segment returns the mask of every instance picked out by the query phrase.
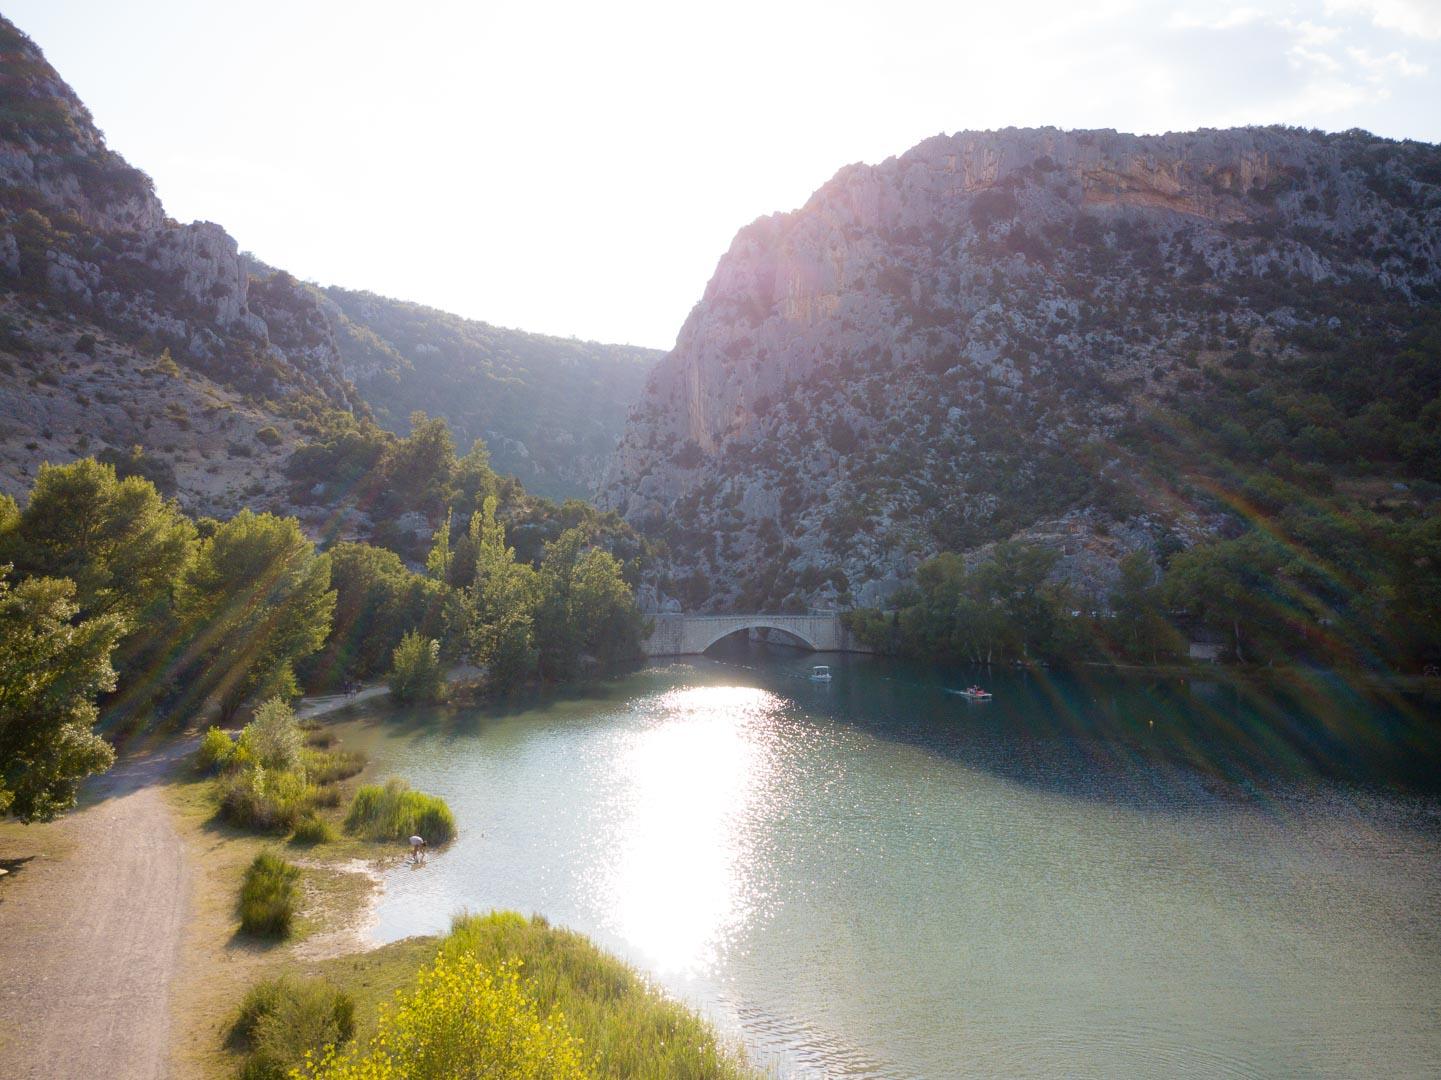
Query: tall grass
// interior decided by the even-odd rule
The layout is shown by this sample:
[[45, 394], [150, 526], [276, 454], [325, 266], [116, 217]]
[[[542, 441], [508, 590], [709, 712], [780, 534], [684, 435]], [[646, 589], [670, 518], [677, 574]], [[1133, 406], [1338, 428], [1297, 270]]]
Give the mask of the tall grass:
[[291, 839], [293, 843], [303, 845], [314, 845], [333, 842], [339, 839], [338, 831], [328, 822], [312, 811], [302, 816], [296, 823]]
[[384, 786], [366, 785], [356, 791], [345, 821], [346, 830], [372, 840], [403, 840], [412, 835], [418, 835], [433, 843], [441, 843], [452, 839], [457, 832], [454, 817], [445, 802], [438, 797], [411, 790], [406, 782], [392, 777]]
[[300, 873], [299, 869], [271, 851], [263, 851], [245, 871], [240, 897], [241, 930], [252, 935], [281, 938], [288, 935], [292, 925], [296, 896], [296, 884]]
[[442, 949], [442, 956], [474, 956], [487, 971], [518, 961], [522, 986], [544, 1016], [558, 1009], [584, 1048], [588, 1066], [598, 1078], [637, 1080], [757, 1080], [762, 1075], [720, 1042], [712, 1028], [693, 1011], [659, 993], [628, 965], [603, 951], [579, 933], [552, 927], [539, 915], [528, 919], [511, 911], [458, 917]]
[[321, 792], [300, 773], [268, 769], [260, 766], [250, 766], [227, 774], [219, 780], [220, 817], [233, 825], [258, 831], [289, 832], [300, 818], [320, 801]]
[[250, 1052], [240, 1072], [241, 1080], [283, 1080], [291, 1069], [301, 1065], [307, 1052], [319, 1054], [328, 1046], [344, 1043], [353, 1037], [355, 1029], [355, 1003], [350, 994], [321, 980], [283, 977], [257, 983], [245, 996], [231, 1031], [231, 1041]]

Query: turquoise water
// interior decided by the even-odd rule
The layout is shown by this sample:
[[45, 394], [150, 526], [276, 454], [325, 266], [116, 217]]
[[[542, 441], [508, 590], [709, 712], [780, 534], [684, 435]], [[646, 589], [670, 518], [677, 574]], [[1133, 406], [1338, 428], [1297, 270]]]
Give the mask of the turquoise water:
[[[598, 693], [504, 714], [434, 710], [367, 714], [345, 736], [370, 750], [379, 768], [447, 798], [462, 825], [460, 839], [419, 867], [388, 871], [373, 930], [377, 941], [444, 931], [454, 911], [513, 907], [586, 932], [698, 1007], [780, 1076], [1416, 1076], [1441, 1074], [1441, 728], [1405, 707], [1379, 708], [1322, 682], [1288, 698], [1250, 696], [1220, 683], [919, 669], [885, 661], [739, 646], [718, 657], [649, 668]], [[996, 692], [995, 701], [977, 704], [944, 691], [978, 680]], [[804, 679], [814, 662], [833, 665], [830, 685]]]

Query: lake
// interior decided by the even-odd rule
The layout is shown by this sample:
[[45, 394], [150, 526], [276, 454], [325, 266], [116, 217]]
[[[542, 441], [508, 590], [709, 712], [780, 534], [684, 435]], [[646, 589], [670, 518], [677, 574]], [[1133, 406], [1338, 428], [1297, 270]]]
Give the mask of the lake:
[[[1381, 707], [1320, 676], [1283, 694], [1214, 681], [967, 669], [949, 672], [867, 657], [811, 654], [743, 643], [689, 662], [652, 666], [601, 689], [504, 713], [456, 710], [371, 711], [346, 724], [345, 741], [369, 750], [381, 775], [396, 774], [450, 802], [461, 836], [422, 865], [387, 871], [372, 933], [379, 942], [445, 930], [457, 910], [517, 909], [584, 932], [705, 1013], [780, 1077], [1441, 1075], [1441, 723], [1403, 702]], [[945, 691], [977, 682], [996, 692], [993, 702], [973, 702]], [[805, 679], [815, 662], [833, 666], [829, 685]]]

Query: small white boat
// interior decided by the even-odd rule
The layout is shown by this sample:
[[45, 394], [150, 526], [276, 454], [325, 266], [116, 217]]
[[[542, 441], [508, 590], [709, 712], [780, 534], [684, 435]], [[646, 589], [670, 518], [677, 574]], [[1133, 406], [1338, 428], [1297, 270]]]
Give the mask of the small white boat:
[[990, 700], [994, 697], [991, 693], [973, 685], [963, 690], [947, 689], [947, 692], [973, 700]]
[[827, 665], [814, 665], [809, 676], [810, 681], [823, 682], [827, 682], [831, 681], [832, 677], [830, 669]]

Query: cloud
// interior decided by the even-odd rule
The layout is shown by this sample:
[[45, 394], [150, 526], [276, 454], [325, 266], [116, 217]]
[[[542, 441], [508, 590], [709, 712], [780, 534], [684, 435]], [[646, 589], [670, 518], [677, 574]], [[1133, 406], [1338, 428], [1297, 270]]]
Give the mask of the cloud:
[[1359, 13], [1368, 17], [1374, 25], [1380, 28], [1399, 32], [1405, 35], [1430, 40], [1441, 39], [1441, 3], [1436, 0], [1326, 0], [1326, 13]]

